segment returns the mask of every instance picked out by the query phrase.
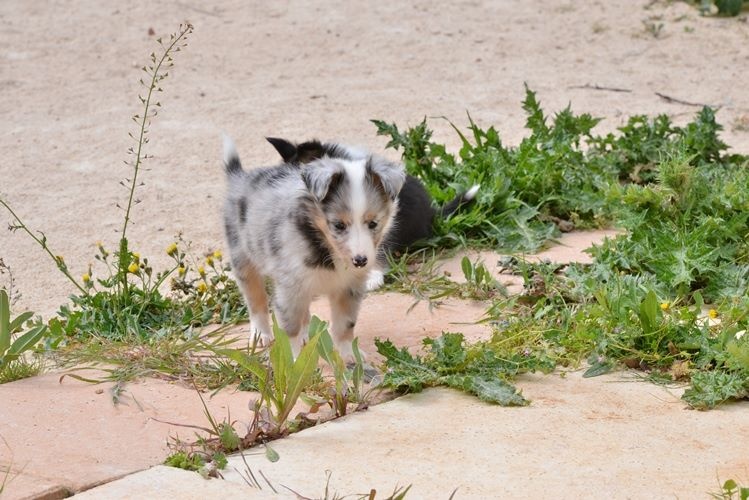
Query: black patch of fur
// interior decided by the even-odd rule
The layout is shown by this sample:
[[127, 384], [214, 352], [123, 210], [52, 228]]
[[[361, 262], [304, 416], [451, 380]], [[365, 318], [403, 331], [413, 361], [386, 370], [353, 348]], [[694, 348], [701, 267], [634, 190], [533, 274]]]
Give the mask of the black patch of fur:
[[284, 139], [271, 137], [266, 137], [266, 140], [272, 145], [281, 156], [284, 162], [289, 163], [291, 159], [295, 157], [297, 149], [294, 144]]
[[447, 217], [456, 211], [462, 206], [470, 203], [475, 199], [464, 199], [467, 192], [463, 192], [458, 195], [452, 200], [443, 206], [439, 211], [440, 217]]
[[245, 198], [240, 198], [237, 203], [238, 213], [238, 217], [240, 224], [246, 224], [247, 208], [247, 202]]
[[436, 212], [432, 205], [431, 198], [421, 182], [417, 178], [408, 175], [398, 197], [399, 203], [397, 212], [394, 221], [394, 226], [389, 232], [383, 245], [388, 252], [399, 251], [403, 250], [420, 240], [428, 238], [432, 235], [432, 223]]
[[274, 147], [281, 156], [284, 162], [296, 165], [309, 163], [324, 156], [332, 158], [347, 159], [352, 159], [345, 149], [333, 143], [322, 143], [317, 140], [307, 141], [296, 145], [284, 139], [276, 138], [266, 138]]
[[[320, 267], [331, 270], [335, 269], [331, 253], [324, 236], [321, 232], [315, 225], [305, 209], [303, 208], [297, 215], [295, 219], [295, 226], [308, 245], [309, 254], [305, 259], [305, 264], [310, 267], [316, 268]], [[308, 203], [314, 203], [310, 199]]]
[[227, 174], [231, 175], [238, 174], [243, 172], [242, 166], [240, 160], [237, 155], [233, 155], [225, 164], [225, 170]]

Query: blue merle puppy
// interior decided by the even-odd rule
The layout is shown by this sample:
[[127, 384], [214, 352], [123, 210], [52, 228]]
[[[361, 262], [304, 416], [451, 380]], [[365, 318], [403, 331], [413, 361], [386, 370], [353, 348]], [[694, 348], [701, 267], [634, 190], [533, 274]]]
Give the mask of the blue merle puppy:
[[398, 195], [405, 181], [404, 167], [373, 155], [349, 159], [324, 155], [303, 165], [283, 163], [278, 166], [243, 170], [233, 142], [226, 137], [224, 144], [224, 159], [228, 188], [224, 209], [224, 225], [234, 276], [248, 305], [253, 336], [264, 345], [273, 339], [269, 318], [269, 300], [265, 287], [265, 277], [273, 282], [273, 308], [280, 325], [288, 333], [296, 356], [307, 338], [311, 301], [318, 296], [328, 295], [332, 312], [331, 333], [339, 351], [346, 361], [353, 361], [352, 344], [360, 304], [365, 293], [368, 274], [376, 262], [380, 247], [391, 229], [398, 206]]
[[[384, 283], [384, 271], [387, 267], [386, 253], [398, 253], [404, 251], [419, 241], [427, 239], [433, 235], [433, 225], [435, 217], [445, 218], [451, 215], [461, 207], [473, 201], [479, 189], [480, 185], [475, 185], [441, 207], [435, 207], [433, 200], [420, 180], [413, 176], [407, 175], [403, 186], [398, 196], [398, 211], [395, 216], [393, 227], [381, 245], [377, 265], [372, 267], [366, 289], [371, 290], [379, 288]], [[367, 157], [367, 153], [354, 147], [337, 143], [312, 140], [296, 144], [281, 138], [267, 137], [267, 141], [275, 148], [285, 163], [300, 165], [308, 164], [322, 157], [337, 158], [349, 160]]]

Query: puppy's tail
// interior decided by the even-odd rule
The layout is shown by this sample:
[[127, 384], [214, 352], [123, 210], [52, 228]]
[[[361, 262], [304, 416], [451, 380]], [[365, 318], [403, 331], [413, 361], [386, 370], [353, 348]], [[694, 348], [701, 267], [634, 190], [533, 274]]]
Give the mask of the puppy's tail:
[[440, 216], [445, 217], [449, 216], [461, 207], [473, 201], [480, 188], [480, 184], [476, 184], [467, 191], [459, 195], [442, 207], [440, 211], [438, 212]]
[[223, 137], [223, 158], [225, 171], [227, 175], [235, 175], [243, 172], [242, 166], [234, 143], [232, 139], [228, 135], [224, 134]]

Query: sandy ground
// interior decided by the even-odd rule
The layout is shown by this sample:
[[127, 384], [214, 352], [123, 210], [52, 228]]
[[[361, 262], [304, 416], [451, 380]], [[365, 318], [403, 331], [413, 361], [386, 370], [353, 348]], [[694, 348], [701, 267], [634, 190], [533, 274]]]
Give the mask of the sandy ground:
[[[721, 106], [717, 117], [727, 127], [723, 137], [737, 152], [749, 153], [749, 97], [745, 82], [749, 58], [749, 25], [745, 19], [702, 18], [687, 3], [620, 0], [576, 2], [570, 0], [469, 2], [350, 2], [340, 5], [322, 1], [283, 3], [231, 0], [208, 3], [185, 1], [144, 2], [46, 1], [2, 0], [0, 10], [0, 193], [33, 229], [44, 231], [55, 254], [63, 255], [76, 277], [84, 273], [100, 240], [111, 248], [117, 240], [126, 192], [117, 182], [131, 174], [123, 165], [133, 128], [130, 116], [138, 112], [139, 67], [145, 64], [158, 36], [173, 32], [182, 20], [195, 24], [195, 31], [164, 84], [163, 110], [151, 128], [150, 154], [130, 235], [131, 245], [158, 263], [167, 261], [163, 250], [180, 231], [201, 252], [223, 247], [219, 217], [223, 186], [220, 162], [220, 132], [233, 135], [246, 165], [272, 164], [277, 158], [263, 136], [337, 139], [382, 150], [385, 143], [368, 120], [374, 118], [414, 125], [424, 117], [446, 116], [461, 124], [467, 109], [481, 126], [496, 125], [506, 143], [516, 144], [524, 134], [523, 82], [535, 90], [549, 114], [571, 103], [574, 110], [604, 117], [600, 131], [612, 130], [634, 113], [667, 113], [683, 124], [699, 108], [666, 102], [655, 91], [691, 102]], [[6, 233], [9, 215], [0, 209], [0, 257], [12, 267], [21, 296], [16, 309], [30, 308], [49, 317], [72, 290], [42, 251], [26, 235]], [[411, 299], [379, 296], [365, 305], [372, 331], [395, 330], [376, 321], [389, 313], [394, 326]], [[474, 319], [478, 308], [456, 307], [435, 319], [422, 310], [412, 321], [430, 335], [451, 327], [456, 312]], [[642, 415], [660, 410], [646, 405], [612, 413], [631, 423], [625, 432], [635, 436], [650, 423]], [[436, 139], [457, 146], [456, 136], [443, 120], [431, 119]], [[28, 403], [24, 391], [6, 388], [20, 409]], [[632, 92], [612, 92], [580, 87], [587, 84], [624, 88]], [[605, 411], [608, 400], [590, 396], [590, 405]], [[713, 486], [716, 462], [702, 468]], [[719, 413], [709, 414], [719, 428], [726, 425]], [[689, 425], [691, 416], [680, 424], [675, 412], [672, 425]], [[723, 472], [742, 470], [738, 461]], [[5, 415], [0, 415], [0, 433], [5, 430]], [[75, 407], [65, 417], [76, 421]], [[80, 484], [67, 478], [66, 489]], [[515, 482], [526, 479], [519, 468]], [[702, 481], [695, 496], [707, 490]]]
[[[703, 18], [687, 4], [628, 0], [580, 2], [556, 0], [543, 3], [516, 1], [476, 2], [350, 2], [340, 5], [321, 1], [284, 3], [231, 0], [207, 4], [187, 1], [144, 2], [46, 1], [4, 0], [0, 5], [0, 191], [32, 228], [45, 231], [55, 254], [63, 255], [77, 277], [93, 259], [96, 240], [114, 246], [123, 216], [115, 205], [124, 203], [126, 192], [117, 182], [131, 174], [123, 164], [133, 128], [129, 116], [138, 113], [139, 71], [161, 35], [175, 31], [180, 21], [188, 20], [196, 26], [187, 50], [177, 55], [175, 68], [164, 83], [163, 112], [153, 124], [148, 154], [153, 154], [139, 192], [131, 243], [144, 254], [162, 259], [164, 249], [179, 231], [201, 251], [223, 246], [219, 216], [223, 186], [220, 162], [220, 132], [233, 135], [246, 165], [269, 164], [277, 159], [263, 136], [335, 138], [380, 149], [386, 144], [368, 121], [374, 117], [414, 125], [424, 116], [446, 116], [462, 124], [467, 109], [480, 125], [497, 125], [506, 143], [517, 143], [524, 133], [523, 82], [534, 88], [549, 113], [572, 103], [573, 110], [605, 117], [600, 130], [613, 129], [633, 113], [669, 113], [679, 121], [687, 120], [698, 108], [668, 103], [654, 94], [659, 92], [689, 101], [722, 106], [718, 116], [727, 128], [724, 138], [738, 151], [749, 152], [749, 131], [734, 129], [749, 117], [749, 93], [744, 91], [749, 54], [749, 23], [736, 19]], [[23, 296], [19, 306], [50, 314], [73, 290], [29, 237], [3, 231], [10, 217], [0, 210], [0, 254], [13, 269]], [[456, 146], [456, 138], [444, 122], [434, 118], [435, 138]], [[630, 94], [573, 88], [587, 84], [631, 89]], [[647, 32], [644, 22], [663, 24], [659, 39]]]

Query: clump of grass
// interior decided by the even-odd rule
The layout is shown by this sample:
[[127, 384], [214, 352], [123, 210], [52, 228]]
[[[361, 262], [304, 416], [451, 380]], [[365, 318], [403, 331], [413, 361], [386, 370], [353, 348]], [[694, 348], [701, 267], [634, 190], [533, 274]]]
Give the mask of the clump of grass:
[[[353, 346], [355, 362], [348, 367], [334, 347], [326, 323], [313, 316], [310, 322], [310, 339], [295, 359], [288, 336], [278, 325], [274, 318], [273, 325], [275, 341], [268, 351], [261, 353], [215, 344], [203, 344], [205, 350], [232, 362], [237, 369], [250, 379], [259, 396], [252, 407], [253, 418], [245, 434], [239, 435], [230, 417], [220, 423], [211, 415], [200, 393], [209, 427], [194, 427], [205, 433], [194, 442], [174, 441], [173, 446], [175, 451], [167, 460], [167, 464], [192, 470], [216, 472], [225, 454], [264, 445], [269, 460], [276, 461], [279, 457], [267, 443], [318, 423], [311, 415], [316, 414], [321, 406], [328, 405], [333, 412], [326, 419], [344, 416], [351, 408], [355, 411], [366, 407], [373, 389], [365, 390], [365, 365], [356, 340]], [[332, 381], [326, 382], [321, 375], [318, 363], [322, 359], [332, 371]], [[292, 412], [300, 401], [310, 405], [309, 412], [301, 412], [292, 418]]]

